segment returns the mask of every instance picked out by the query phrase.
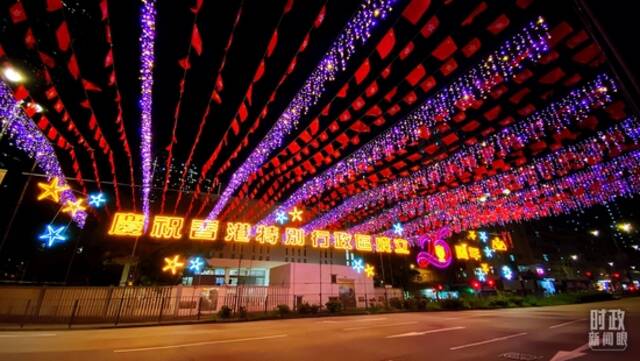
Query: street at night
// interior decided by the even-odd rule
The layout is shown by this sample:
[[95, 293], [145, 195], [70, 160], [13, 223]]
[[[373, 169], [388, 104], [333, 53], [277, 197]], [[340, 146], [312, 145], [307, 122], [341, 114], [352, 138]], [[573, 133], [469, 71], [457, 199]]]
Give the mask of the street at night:
[[640, 111], [639, 53], [629, 36], [640, 23], [632, 2], [583, 0], [4, 0], [0, 2], [0, 361], [346, 360], [350, 361], [467, 360], [637, 360], [640, 353]]
[[[203, 360], [354, 360], [406, 361], [415, 360], [567, 360], [575, 358], [579, 360], [637, 360], [637, 346], [640, 341], [640, 334], [632, 331], [640, 328], [640, 299], [634, 298], [618, 301], [555, 307], [449, 312], [389, 314], [249, 322], [224, 324], [209, 324], [113, 329], [57, 331], [50, 330], [6, 332], [0, 333], [0, 358], [7, 361], [20, 360], [66, 361], [85, 360]], [[626, 329], [631, 330], [628, 351], [613, 354], [590, 351], [587, 346], [590, 309], [619, 308], [627, 310]]]

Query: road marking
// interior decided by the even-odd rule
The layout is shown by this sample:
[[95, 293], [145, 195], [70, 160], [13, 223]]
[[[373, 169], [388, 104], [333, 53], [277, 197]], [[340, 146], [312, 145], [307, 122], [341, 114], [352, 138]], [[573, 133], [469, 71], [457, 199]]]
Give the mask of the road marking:
[[181, 348], [190, 347], [210, 345], [232, 343], [262, 340], [282, 338], [289, 336], [286, 334], [280, 334], [278, 335], [273, 335], [258, 337], [244, 338], [221, 340], [207, 341], [190, 343], [184, 344], [172, 345], [149, 347], [140, 348], [122, 349], [116, 349], [112, 351], [115, 353], [140, 352], [147, 351]]
[[465, 329], [467, 327], [461, 326], [458, 326], [454, 327], [444, 328], [431, 330], [416, 332], [412, 332], [406, 333], [387, 336], [384, 338], [393, 338], [410, 337], [419, 336], [423, 335], [428, 334], [443, 332]]
[[376, 325], [362, 326], [356, 327], [344, 328], [343, 331], [353, 331], [366, 329], [375, 328], [381, 328], [399, 326], [405, 325], [416, 324], [419, 322], [417, 321], [408, 321], [406, 322], [401, 322], [388, 324]]
[[523, 336], [528, 334], [525, 332], [521, 332], [523, 333], [519, 333], [501, 337], [486, 340], [468, 344], [459, 346], [452, 347], [449, 349], [453, 351], [457, 350], [472, 347], [486, 344], [505, 340], [513, 338]]
[[553, 329], [565, 326], [571, 324], [588, 320], [585, 318], [581, 318], [583, 319], [579, 319], [566, 322], [550, 326], [549, 329]]
[[577, 358], [583, 356], [584, 356], [588, 353], [584, 352], [588, 349], [588, 343], [585, 344], [573, 350], [569, 351], [558, 351], [553, 357], [550, 361], [564, 361]]
[[27, 333], [21, 334], [23, 333], [19, 334], [0, 334], [0, 338], [13, 338], [34, 337], [47, 337], [56, 336], [56, 334], [54, 333], [45, 333], [31, 334]]
[[355, 320], [352, 322], [367, 322], [374, 321], [385, 320], [388, 318], [384, 317], [380, 317], [382, 318], [368, 318]]

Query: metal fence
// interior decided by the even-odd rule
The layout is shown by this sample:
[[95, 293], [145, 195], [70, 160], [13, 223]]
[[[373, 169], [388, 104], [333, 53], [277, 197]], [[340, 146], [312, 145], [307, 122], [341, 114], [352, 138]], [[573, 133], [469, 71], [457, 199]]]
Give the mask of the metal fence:
[[[226, 305], [235, 313], [242, 309], [247, 312], [271, 312], [279, 305], [284, 304], [295, 310], [296, 303], [319, 303], [319, 294], [292, 294], [288, 287], [268, 286], [236, 286], [190, 287], [174, 286], [171, 287], [0, 287], [0, 323], [24, 326], [30, 324], [66, 324], [70, 327], [75, 324], [99, 324], [114, 325], [129, 323], [167, 322], [185, 320], [198, 320], [210, 318]], [[361, 305], [371, 306], [385, 304], [388, 297], [396, 297], [402, 293], [396, 289], [385, 289], [383, 294], [372, 294], [365, 300], [359, 300]]]

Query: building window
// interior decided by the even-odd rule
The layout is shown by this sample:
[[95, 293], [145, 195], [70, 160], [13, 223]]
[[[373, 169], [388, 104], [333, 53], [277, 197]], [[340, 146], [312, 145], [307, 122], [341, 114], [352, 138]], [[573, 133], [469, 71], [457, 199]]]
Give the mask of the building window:
[[288, 248], [285, 247], [285, 255], [288, 255]]
[[331, 282], [332, 284], [336, 284], [337, 282], [337, 275], [335, 274], [331, 274]]

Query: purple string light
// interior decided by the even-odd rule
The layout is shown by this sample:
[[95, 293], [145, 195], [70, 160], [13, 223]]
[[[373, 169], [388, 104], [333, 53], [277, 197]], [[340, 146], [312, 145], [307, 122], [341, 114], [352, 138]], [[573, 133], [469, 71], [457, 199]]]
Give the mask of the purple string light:
[[478, 99], [486, 98], [493, 87], [501, 81], [513, 78], [527, 60], [536, 62], [549, 49], [548, 45], [549, 33], [544, 19], [540, 18], [532, 22], [465, 74], [430, 98], [406, 117], [362, 147], [318, 176], [306, 182], [299, 188], [283, 203], [259, 223], [272, 223], [276, 212], [289, 209], [349, 179], [356, 177], [385, 157], [404, 148], [408, 145], [419, 140], [422, 128], [431, 130], [440, 122], [445, 122], [456, 109], [466, 109]]
[[214, 219], [219, 215], [235, 192], [247, 179], [261, 167], [270, 155], [282, 145], [284, 139], [297, 128], [302, 117], [306, 115], [311, 107], [317, 104], [323, 94], [328, 83], [335, 80], [336, 75], [340, 72], [345, 70], [349, 60], [356, 51], [358, 45], [362, 45], [369, 39], [371, 31], [377, 24], [379, 19], [383, 19], [392, 9], [391, 5], [397, 0], [365, 0], [358, 11], [350, 20], [330, 49], [325, 55], [302, 87], [265, 137], [255, 148], [244, 163], [234, 172], [229, 183], [223, 191], [214, 207], [206, 219]]
[[[38, 166], [49, 178], [58, 177], [59, 184], [63, 185], [67, 185], [65, 176], [60, 165], [53, 147], [37, 126], [29, 119], [23, 111], [19, 103], [14, 98], [11, 90], [4, 82], [0, 80], [0, 117], [2, 120], [2, 133], [6, 131], [10, 139], [10, 144], [24, 152], [31, 158], [35, 159]], [[83, 228], [88, 213], [79, 210], [72, 218], [79, 228]], [[68, 201], [75, 202], [76, 198], [70, 189], [61, 193], [60, 204], [63, 205]]]
[[151, 169], [151, 155], [152, 151], [151, 147], [152, 135], [152, 100], [154, 53], [155, 29], [156, 14], [155, 0], [142, 0], [143, 4], [141, 8], [141, 17], [140, 22], [142, 30], [140, 39], [141, 49], [141, 66], [140, 70], [141, 88], [141, 97], [139, 103], [141, 111], [141, 147], [142, 169], [142, 210], [145, 217], [144, 224], [147, 229], [150, 210], [150, 194], [152, 178]]
[[[420, 170], [407, 177], [401, 177], [385, 184], [360, 193], [346, 199], [338, 206], [304, 226], [305, 230], [324, 228], [338, 222], [353, 211], [385, 202], [394, 203], [411, 196], [419, 189], [433, 189], [447, 180], [454, 178], [463, 173], [473, 173], [481, 166], [490, 166], [497, 159], [502, 158], [515, 150], [520, 149], [551, 134], [557, 134], [567, 127], [587, 117], [593, 108], [603, 106], [612, 101], [611, 94], [617, 91], [614, 81], [607, 74], [601, 74], [585, 85], [572, 91], [562, 99], [535, 113], [479, 143], [464, 148], [450, 157]], [[362, 231], [356, 227], [358, 232]]]
[[[640, 136], [640, 123], [634, 118], [629, 118], [623, 122], [580, 143], [563, 149], [536, 160], [526, 165], [507, 172], [470, 185], [464, 185], [449, 191], [405, 201], [350, 229], [351, 232], [366, 233], [375, 233], [385, 229], [388, 234], [392, 233], [390, 226], [399, 217], [415, 218], [427, 214], [433, 214], [444, 210], [458, 207], [462, 204], [470, 202], [477, 202], [482, 203], [495, 198], [539, 183], [549, 179], [566, 176], [568, 172], [585, 168], [593, 164], [603, 161], [608, 155], [621, 153], [629, 146], [637, 146]], [[406, 232], [411, 232], [410, 228], [405, 228]]]
[[441, 234], [440, 230], [446, 223], [445, 237], [467, 229], [475, 229], [492, 225], [503, 225], [516, 221], [523, 221], [571, 213], [576, 210], [589, 208], [595, 205], [608, 203], [617, 198], [629, 197], [640, 192], [640, 151], [635, 151], [605, 163], [599, 164], [579, 173], [548, 183], [536, 185], [521, 192], [514, 193], [485, 203], [469, 203], [460, 207], [450, 208], [415, 220], [406, 224], [412, 234], [427, 238], [436, 233]]

